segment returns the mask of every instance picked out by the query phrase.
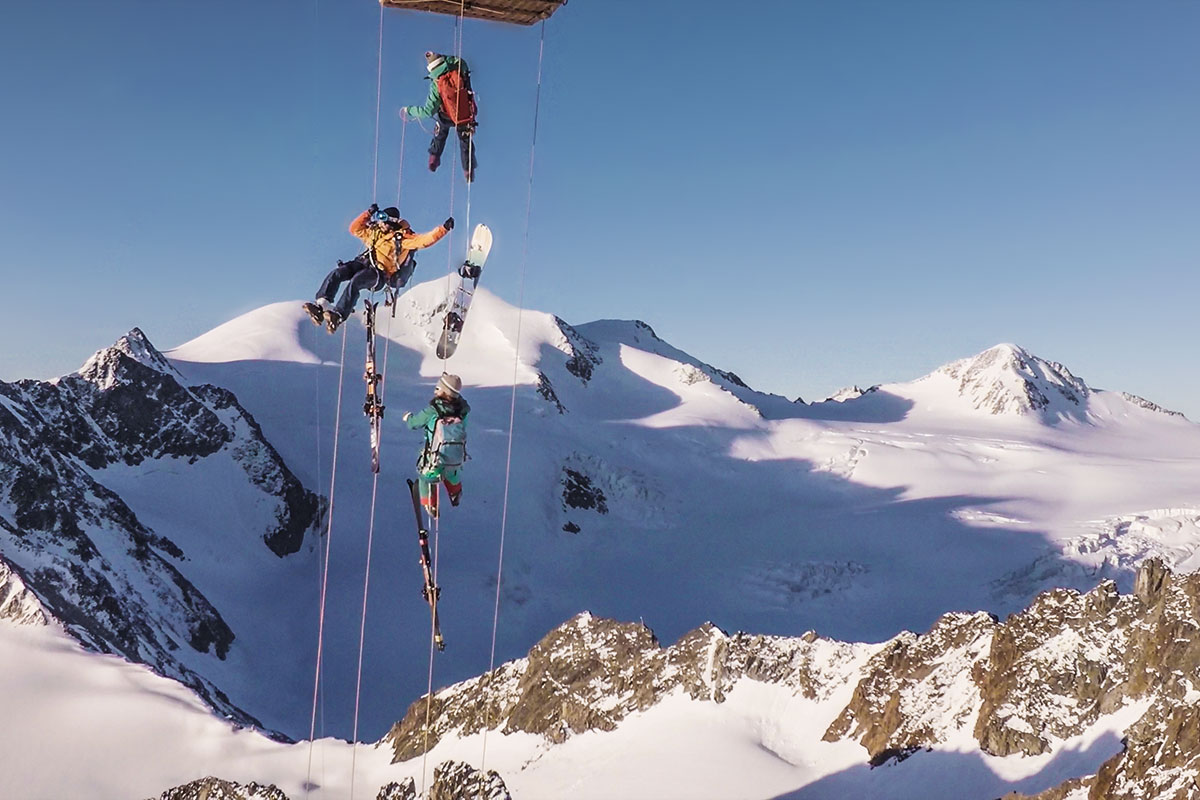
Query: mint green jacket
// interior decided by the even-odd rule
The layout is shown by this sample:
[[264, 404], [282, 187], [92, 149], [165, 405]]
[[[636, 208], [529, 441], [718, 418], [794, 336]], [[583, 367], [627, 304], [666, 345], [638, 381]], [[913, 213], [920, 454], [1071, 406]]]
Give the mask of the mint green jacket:
[[[426, 79], [430, 81], [429, 95], [423, 106], [406, 106], [405, 110], [408, 116], [419, 119], [434, 117], [442, 110], [442, 101], [437, 85], [437, 79], [460, 64], [461, 59], [454, 56], [446, 56], [442, 64], [433, 70]], [[465, 62], [462, 62], [465, 69]]]
[[465, 425], [471, 407], [461, 396], [452, 400], [435, 397], [427, 407], [409, 417], [406, 423], [410, 429], [414, 430], [423, 428], [427, 442], [432, 439], [438, 417], [456, 415], [462, 418]]

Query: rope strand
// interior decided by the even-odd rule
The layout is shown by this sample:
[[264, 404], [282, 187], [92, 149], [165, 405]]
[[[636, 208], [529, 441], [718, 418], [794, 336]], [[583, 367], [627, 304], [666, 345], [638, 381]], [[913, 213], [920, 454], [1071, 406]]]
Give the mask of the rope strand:
[[[352, 754], [350, 788], [350, 800], [353, 800], [356, 771], [356, 763], [363, 662], [364, 656], [365, 631], [373, 541], [373, 534], [375, 525], [378, 479], [379, 473], [375, 472], [373, 476], [364, 580], [360, 627], [353, 726], [352, 731]], [[380, 375], [379, 396], [380, 404], [383, 404], [386, 383], [387, 365], [390, 342], [391, 318], [389, 315], [385, 340], [385, 350]], [[381, 451], [383, 428], [381, 424], [376, 446]], [[376, 294], [372, 291], [371, 298]]]
[[339, 369], [337, 401], [336, 407], [329, 501], [323, 573], [321, 581], [316, 662], [314, 681], [312, 715], [310, 729], [306, 783], [306, 798], [311, 784], [312, 758], [318, 700], [321, 683], [321, 670], [323, 655], [323, 639], [328, 582], [331, 538], [333, 523], [334, 503], [342, 402], [346, 345], [346, 331], [344, 328]]
[[[431, 613], [430, 632], [429, 665], [427, 686], [422, 765], [422, 776], [421, 795], [424, 796], [426, 787], [429, 727], [431, 712], [435, 646], [434, 641], [434, 625]], [[446, 294], [448, 301], [453, 290], [452, 277], [454, 273], [453, 260], [453, 228], [447, 238]], [[461, 60], [461, 52], [465, 13], [465, 0], [460, 0], [460, 7], [455, 29], [455, 55]], [[439, 586], [437, 579], [439, 562], [440, 523], [438, 517], [433, 517], [434, 539], [433, 566], [434, 585]], [[455, 175], [452, 167], [449, 174], [450, 185], [450, 216], [453, 216], [455, 192]], [[436, 482], [429, 488], [432, 494], [439, 493], [439, 487]], [[446, 372], [448, 357], [442, 357], [442, 373]], [[468, 199], [470, 186], [468, 181]]]
[[377, 66], [377, 91], [375, 115], [374, 156], [373, 168], [372, 189], [371, 197], [373, 202], [377, 198], [380, 130], [382, 84], [382, 68], [384, 33], [384, 6], [381, 2], [380, 7]]
[[[545, 37], [545, 19], [540, 26], [539, 52], [532, 139], [530, 152], [527, 196], [518, 300], [518, 313], [510, 407], [509, 428], [505, 467], [505, 479], [503, 500], [492, 635], [488, 671], [484, 689], [489, 688], [495, 665], [498, 626], [510, 490], [511, 465], [515, 425], [515, 411], [525, 286], [529, 249], [536, 146], [540, 108]], [[486, 775], [487, 738], [491, 725], [491, 704], [484, 703], [487, 709], [483, 734], [480, 772]]]

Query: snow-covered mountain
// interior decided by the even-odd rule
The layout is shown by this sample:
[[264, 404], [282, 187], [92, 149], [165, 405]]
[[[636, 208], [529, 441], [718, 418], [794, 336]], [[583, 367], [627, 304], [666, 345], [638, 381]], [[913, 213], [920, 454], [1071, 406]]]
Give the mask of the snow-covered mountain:
[[[922, 636], [906, 632], [878, 645], [842, 643], [808, 633], [798, 638], [726, 633], [708, 624], [664, 649], [645, 626], [580, 615], [554, 630], [520, 660], [416, 702], [385, 739], [397, 763], [414, 769], [426, 754], [431, 761], [463, 753], [468, 742], [484, 753], [483, 734], [522, 740], [523, 746], [490, 759], [516, 797], [738, 796], [938, 798], [996, 797], [1005, 792], [1045, 793], [1044, 797], [1142, 798], [1191, 796], [1200, 750], [1192, 725], [1200, 708], [1195, 682], [1200, 669], [1200, 576], [1174, 576], [1154, 559], [1138, 570], [1134, 594], [1121, 596], [1110, 581], [1083, 595], [1070, 589], [1046, 592], [1029, 608], [1001, 622], [986, 614], [948, 613]], [[647, 755], [689, 764], [653, 789], [612, 773], [616, 753], [639, 781], [649, 780], [636, 768]], [[731, 748], [759, 747], [765, 756], [753, 761], [740, 752], [723, 764], [707, 751], [701, 719], [724, 733]], [[673, 739], [654, 741], [654, 730]]]
[[[174, 785], [156, 796], [170, 800], [277, 800], [358, 796], [383, 800], [592, 797], [795, 798], [1004, 798], [1149, 800], [1189, 796], [1200, 760], [1198, 674], [1200, 670], [1200, 575], [1174, 575], [1153, 559], [1138, 570], [1132, 595], [1106, 581], [1087, 593], [1054, 589], [1003, 622], [983, 613], [947, 613], [925, 634], [902, 633], [880, 644], [843, 643], [809, 632], [797, 638], [726, 632], [706, 623], [665, 648], [647, 627], [581, 614], [552, 630], [524, 658], [415, 702], [378, 746], [353, 748], [341, 742], [285, 744], [221, 724], [178, 685], [114, 658], [104, 662], [64, 645], [43, 627], [0, 625], [0, 689], [12, 714], [33, 724], [0, 728], [5, 754], [19, 753], [31, 733], [40, 738], [62, 730], [57, 746], [80, 756], [78, 768], [49, 772], [34, 759], [15, 759], [0, 776], [4, 796], [136, 797], [150, 786]], [[124, 748], [127, 775], [110, 748], [78, 747], [99, 740]]]
[[959, 396], [968, 401], [974, 408], [994, 414], [1037, 414], [1046, 420], [1076, 417], [1085, 410], [1091, 390], [1083, 381], [1077, 378], [1063, 365], [1038, 358], [1011, 344], [1001, 344], [971, 358], [961, 360], [940, 368], [935, 374], [947, 377], [956, 382]]
[[[223, 529], [239, 560], [264, 551], [272, 561], [297, 551], [318, 513], [317, 497], [301, 486], [232, 393], [212, 385], [182, 386], [175, 371], [136, 328], [112, 347], [96, 352], [77, 373], [49, 382], [0, 383], [0, 554], [0, 573], [12, 592], [13, 614], [24, 617], [39, 613], [19, 598], [34, 594], [43, 608], [90, 648], [147, 663], [192, 687], [223, 713], [248, 723], [259, 723], [225, 693], [215, 669], [228, 655], [237, 635], [197, 582], [206, 568], [193, 571], [187, 562], [209, 560], [211, 553], [195, 553], [158, 529], [158, 518], [170, 518], [174, 528]], [[140, 516], [130, 504], [151, 512]]]
[[[448, 288], [441, 280], [415, 286], [379, 318], [381, 363], [386, 362], [383, 468], [376, 483], [369, 469], [366, 422], [359, 413], [365, 338], [356, 318], [335, 338], [312, 326], [295, 302], [255, 310], [163, 355], [137, 331], [58, 382], [0, 384], [0, 554], [42, 608], [90, 647], [149, 664], [162, 674], [183, 679], [222, 712], [298, 739], [309, 736], [322, 579], [329, 568], [316, 731], [349, 738], [354, 721], [360, 629], [364, 631], [358, 739], [377, 741], [427, 689], [473, 679], [489, 669], [497, 588], [496, 662], [518, 659], [583, 608], [599, 619], [642, 620], [664, 641], [677, 641], [704, 623], [767, 637], [816, 636], [862, 654], [908, 630], [928, 630], [951, 612], [1013, 614], [1048, 587], [1090, 590], [1106, 578], [1130, 593], [1139, 564], [1152, 556], [1183, 572], [1200, 567], [1200, 427], [1139, 398], [1089, 387], [1065, 368], [1005, 344], [907, 383], [874, 386], [811, 405], [764, 393], [663, 341], [644, 323], [609, 320], [572, 326], [551, 314], [517, 310], [481, 288], [452, 370], [462, 375], [473, 410], [463, 506], [446, 510], [437, 533], [442, 625], [449, 646], [432, 661], [406, 486], [419, 443], [399, 416], [424, 405], [444, 364], [432, 355]], [[728, 796], [762, 797], [800, 787], [795, 770], [733, 748], [775, 778], [741, 780]], [[651, 708], [636, 706], [618, 726], [695, 724], [744, 725], [722, 716], [650, 717]], [[157, 776], [179, 786], [210, 773], [223, 780], [274, 782], [280, 773], [208, 771]], [[480, 763], [458, 730], [442, 743], [438, 762]], [[493, 746], [528, 760], [524, 727]], [[601, 718], [625, 701], [602, 692], [588, 712]], [[665, 775], [683, 757], [658, 748], [654, 754]], [[629, 676], [617, 692], [650, 693]], [[847, 751], [861, 764], [863, 746], [850, 736]], [[328, 540], [323, 510], [333, 506]]]

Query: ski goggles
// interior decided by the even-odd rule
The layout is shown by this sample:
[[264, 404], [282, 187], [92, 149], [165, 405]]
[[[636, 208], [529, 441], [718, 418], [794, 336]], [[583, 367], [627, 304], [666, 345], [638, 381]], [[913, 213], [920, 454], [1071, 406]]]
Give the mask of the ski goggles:
[[397, 221], [382, 211], [376, 211], [371, 218], [373, 222], [393, 222]]

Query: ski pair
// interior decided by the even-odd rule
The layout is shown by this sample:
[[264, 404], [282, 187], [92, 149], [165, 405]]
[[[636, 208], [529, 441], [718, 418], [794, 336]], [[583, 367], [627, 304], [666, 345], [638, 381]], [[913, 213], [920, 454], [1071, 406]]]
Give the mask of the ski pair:
[[366, 385], [366, 398], [364, 402], [363, 410], [369, 421], [370, 427], [371, 466], [372, 473], [378, 473], [380, 468], [380, 460], [379, 456], [382, 420], [385, 408], [381, 401], [380, 388], [383, 376], [376, 371], [375, 332], [375, 316], [376, 304], [368, 300], [365, 304], [365, 314], [367, 342], [367, 351], [364, 378]]
[[428, 540], [428, 533], [421, 512], [418, 484], [410, 478], [407, 482], [409, 487], [417, 526], [424, 583], [422, 594], [431, 609], [434, 642], [440, 652], [445, 649], [445, 643], [441, 632], [437, 605], [440, 595], [440, 588], [435, 584]]

